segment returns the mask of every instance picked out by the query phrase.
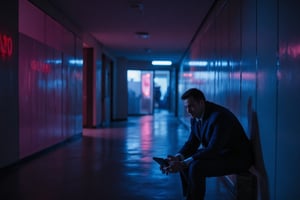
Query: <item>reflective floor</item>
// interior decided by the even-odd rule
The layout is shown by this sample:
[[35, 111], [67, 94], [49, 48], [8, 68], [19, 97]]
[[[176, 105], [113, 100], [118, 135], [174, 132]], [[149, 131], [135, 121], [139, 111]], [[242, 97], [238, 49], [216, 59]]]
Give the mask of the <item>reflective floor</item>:
[[[88, 129], [84, 129], [83, 136], [52, 149], [36, 157], [11, 168], [0, 175], [0, 194], [2, 200], [122, 200], [183, 200], [180, 182], [178, 174], [166, 175], [161, 174], [159, 167], [152, 159], [153, 156], [163, 156], [176, 153], [185, 140], [188, 134], [188, 129], [169, 113], [161, 111], [157, 111], [154, 116], [131, 117], [125, 122], [114, 122], [110, 128]], [[207, 181], [207, 191], [206, 200], [232, 200], [228, 191], [224, 186], [223, 182], [216, 178], [209, 178]]]

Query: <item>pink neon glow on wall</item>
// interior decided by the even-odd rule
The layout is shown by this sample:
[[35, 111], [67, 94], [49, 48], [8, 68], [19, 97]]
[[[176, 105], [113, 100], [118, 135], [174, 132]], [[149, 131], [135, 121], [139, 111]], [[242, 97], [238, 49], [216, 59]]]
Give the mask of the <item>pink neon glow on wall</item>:
[[183, 77], [188, 78], [192, 78], [193, 76], [193, 74], [191, 73], [183, 73]]
[[279, 53], [282, 58], [285, 55], [287, 55], [293, 58], [299, 58], [300, 56], [300, 44], [288, 44], [288, 45], [280, 47]]
[[150, 97], [151, 91], [150, 85], [151, 87], [150, 80], [151, 82], [150, 77], [151, 77], [150, 73], [149, 73], [142, 75], [142, 93], [144, 97]]

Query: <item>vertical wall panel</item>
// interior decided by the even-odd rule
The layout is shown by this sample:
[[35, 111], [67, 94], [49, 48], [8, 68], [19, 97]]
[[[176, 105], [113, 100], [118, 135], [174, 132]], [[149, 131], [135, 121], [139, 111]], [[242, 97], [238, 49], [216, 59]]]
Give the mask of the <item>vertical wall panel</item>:
[[[253, 170], [258, 179], [258, 199], [299, 199], [300, 195], [298, 187], [300, 178], [297, 172], [300, 160], [299, 147], [299, 112], [298, 102], [300, 101], [299, 60], [300, 31], [297, 20], [300, 16], [298, 9], [300, 4], [292, 0], [288, 1], [279, 0], [255, 1], [226, 0], [217, 1], [213, 10], [188, 51], [180, 67], [179, 80], [179, 95], [189, 87], [198, 87], [204, 91], [209, 100], [215, 101], [228, 107], [236, 113], [252, 141], [255, 149], [255, 164]], [[203, 60], [201, 69], [194, 66], [187, 66], [186, 63], [195, 59]], [[182, 106], [178, 104], [179, 117], [184, 119], [183, 121], [188, 122]]]
[[83, 53], [82, 40], [78, 38], [76, 38], [75, 43], [75, 60], [78, 61], [75, 65], [76, 67], [75, 74], [73, 75], [76, 83], [77, 85], [76, 94], [76, 111], [75, 115], [76, 117], [75, 134], [82, 132], [83, 122]]
[[215, 38], [216, 42], [216, 46], [215, 57], [214, 55], [216, 73], [215, 80], [215, 89], [214, 99], [210, 99], [210, 101], [214, 101], [219, 103], [223, 103], [224, 105], [228, 106], [228, 103], [227, 98], [231, 95], [227, 94], [233, 91], [230, 91], [230, 83], [229, 74], [230, 72], [227, 65], [226, 65], [228, 61], [228, 55], [226, 51], [229, 47], [229, 42], [228, 38], [229, 30], [227, 27], [229, 24], [228, 17], [228, 13], [229, 5], [225, 3], [219, 10], [216, 14], [215, 19], [216, 33]]
[[[32, 127], [31, 122], [32, 124], [31, 115], [32, 115], [31, 108], [31, 81], [30, 83], [31, 76], [30, 71], [31, 73], [30, 66], [30, 55], [27, 55], [33, 51], [31, 51], [26, 54], [20, 54], [19, 57], [19, 110], [20, 114], [19, 115], [20, 120], [19, 124], [20, 128], [19, 134], [20, 148], [20, 157], [24, 157], [25, 153], [30, 151], [30, 145], [32, 136]], [[25, 40], [20, 35], [20, 41], [22, 41], [24, 46], [25, 46], [30, 49], [33, 49], [30, 45], [29, 41]], [[22, 42], [20, 45], [21, 46]]]
[[269, 190], [270, 198], [275, 200], [276, 196], [275, 194], [276, 186], [276, 163], [277, 143], [276, 145], [277, 137], [276, 128], [277, 106], [277, 80], [276, 76], [277, 48], [278, 41], [277, 40], [277, 6], [276, 1], [269, 0], [267, 1], [257, 1], [257, 62], [258, 63], [257, 70], [257, 104], [258, 128], [260, 135], [262, 154], [268, 179], [263, 195]]
[[51, 18], [49, 17], [45, 17], [44, 22], [45, 26], [44, 31], [45, 36], [44, 41], [45, 45], [50, 46], [58, 50], [59, 50], [63, 49], [64, 45], [64, 41], [65, 37], [63, 37], [65, 32], [63, 27]]
[[65, 122], [67, 127], [66, 131], [66, 135], [63, 136], [68, 137], [70, 137], [73, 133], [74, 128], [72, 122], [73, 121], [72, 117], [73, 116], [69, 114], [72, 112], [72, 106], [73, 108], [72, 101], [73, 103], [72, 96], [72, 81], [71, 77], [72, 69], [69, 67], [68, 62], [70, 59], [69, 53], [63, 56], [63, 66], [65, 74], [65, 80], [64, 78], [66, 84], [64, 92], [65, 92], [63, 103], [63, 107], [65, 108]]
[[26, 0], [18, 0], [19, 2], [19, 32], [20, 32], [28, 36], [30, 36], [34, 38], [38, 41], [43, 42], [45, 41], [45, 16], [42, 11], [37, 9], [31, 4]]
[[245, 108], [247, 104], [242, 104], [241, 97], [241, 68], [240, 64], [241, 54], [241, 17], [236, 17], [241, 15], [241, 11], [240, 0], [231, 0], [228, 5], [228, 29], [227, 27], [228, 33], [227, 39], [228, 41], [228, 48], [223, 49], [226, 54], [226, 58], [227, 63], [225, 63], [227, 67], [229, 80], [229, 90], [227, 94], [227, 101], [226, 105], [232, 110], [244, 125], [245, 125], [243, 116], [241, 114], [241, 110]]
[[124, 94], [123, 98], [119, 98], [119, 94], [123, 91], [128, 91], [127, 86], [127, 84], [122, 84], [127, 82], [127, 60], [123, 58], [118, 58], [118, 59], [113, 70], [113, 78], [114, 82], [113, 87], [113, 95], [112, 93], [113, 99], [113, 104], [114, 106], [112, 116], [114, 120], [122, 120], [127, 119], [128, 113], [128, 107], [127, 109], [128, 102], [128, 98], [127, 93]]
[[62, 121], [63, 137], [68, 137], [71, 135], [70, 130], [71, 125], [70, 124], [69, 120], [70, 116], [68, 114], [70, 109], [69, 108], [69, 102], [68, 104], [69, 96], [68, 90], [69, 86], [68, 81], [69, 73], [69, 69], [65, 63], [67, 62], [65, 54], [62, 58], [62, 81], [63, 79], [62, 86], [62, 113], [61, 118], [62, 116]]
[[45, 97], [46, 105], [46, 113], [48, 113], [46, 116], [46, 127], [47, 127], [45, 132], [47, 140], [47, 147], [60, 141], [64, 138], [63, 134], [62, 121], [62, 88], [63, 84], [62, 73], [62, 58], [63, 54], [61, 50], [65, 51], [64, 48], [64, 28], [51, 18], [49, 17], [45, 17], [45, 39], [44, 44], [53, 48], [54, 49], [48, 49], [46, 55], [45, 59], [46, 63], [51, 66], [51, 73], [48, 74], [47, 79], [47, 91]]
[[[82, 132], [82, 81], [81, 77], [82, 71], [82, 46], [80, 41], [76, 39], [76, 36], [65, 29], [59, 24], [26, 1], [20, 0], [20, 17], [24, 17], [20, 22], [20, 52], [19, 65], [20, 97], [19, 101], [20, 109], [20, 157], [23, 158], [67, 139]], [[43, 26], [43, 28], [34, 27], [38, 24]], [[32, 31], [27, 27], [32, 27]], [[31, 12], [34, 14], [27, 14]]]
[[300, 153], [299, 149], [300, 139], [300, 130], [299, 117], [300, 109], [299, 107], [300, 97], [300, 31], [299, 22], [300, 14], [299, 10], [300, 6], [300, 2], [291, 0], [279, 0], [279, 48], [280, 64], [277, 72], [278, 82], [278, 126], [277, 147], [278, 159], [277, 157], [276, 186], [276, 199], [300, 199], [300, 192], [299, 188], [300, 182], [300, 175], [298, 171], [300, 167]]
[[[60, 103], [56, 104], [57, 100], [56, 88], [59, 83], [55, 76], [57, 68], [55, 63], [52, 62], [54, 54], [54, 50], [44, 46], [38, 42], [24, 35], [20, 35], [20, 51], [19, 64], [20, 68], [19, 72], [20, 86], [20, 127], [21, 125], [20, 137], [21, 157], [24, 157], [51, 145], [58, 141], [54, 134], [57, 130], [61, 135], [61, 129], [57, 118], [60, 113], [56, 113], [60, 110]], [[29, 49], [32, 51], [27, 51]]]
[[103, 66], [102, 59], [102, 53], [101, 49], [97, 48], [95, 48], [94, 51], [94, 81], [93, 86], [94, 92], [93, 90], [94, 98], [93, 102], [94, 106], [93, 111], [94, 111], [93, 116], [93, 126], [95, 127], [101, 125], [102, 120], [101, 116], [102, 110], [101, 104], [102, 100], [102, 97], [104, 97], [104, 95], [101, 90], [102, 82], [102, 77], [101, 75]]
[[[256, 110], [256, 80], [257, 76], [256, 69], [256, 40], [257, 42], [256, 33], [257, 29], [256, 28], [256, 15], [257, 17], [256, 8], [256, 1], [242, 1], [241, 8], [241, 48], [240, 46], [241, 52], [241, 59], [240, 63], [241, 73], [241, 117], [243, 124], [249, 135], [251, 127], [248, 127], [248, 106], [244, 106], [250, 104], [251, 109]], [[236, 17], [234, 10], [232, 10], [232, 15]], [[236, 60], [236, 64], [238, 65], [240, 61]], [[239, 76], [237, 74], [232, 76]], [[252, 12], [248, 12], [249, 9]]]
[[18, 0], [11, 0], [13, 1], [1, 2], [0, 10], [0, 168], [6, 165], [8, 165], [16, 161], [18, 157], [19, 150], [18, 145], [18, 132], [19, 128], [18, 123], [18, 113], [19, 115], [18, 106], [18, 49]]

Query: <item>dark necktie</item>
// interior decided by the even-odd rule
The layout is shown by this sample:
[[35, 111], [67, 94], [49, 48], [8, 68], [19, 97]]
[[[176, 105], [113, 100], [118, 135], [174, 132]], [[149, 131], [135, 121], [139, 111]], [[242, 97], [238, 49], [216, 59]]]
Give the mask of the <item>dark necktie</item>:
[[197, 132], [198, 136], [200, 139], [201, 141], [201, 131], [202, 121], [200, 118], [197, 122]]

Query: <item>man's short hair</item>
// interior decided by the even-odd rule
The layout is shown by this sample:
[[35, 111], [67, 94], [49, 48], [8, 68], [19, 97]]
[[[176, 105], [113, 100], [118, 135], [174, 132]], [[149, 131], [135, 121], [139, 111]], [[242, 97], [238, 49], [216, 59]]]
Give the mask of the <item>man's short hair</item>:
[[200, 90], [196, 88], [193, 88], [189, 89], [185, 92], [184, 93], [181, 97], [182, 100], [185, 100], [191, 97], [195, 99], [196, 100], [202, 100], [206, 101], [206, 99], [204, 93]]

